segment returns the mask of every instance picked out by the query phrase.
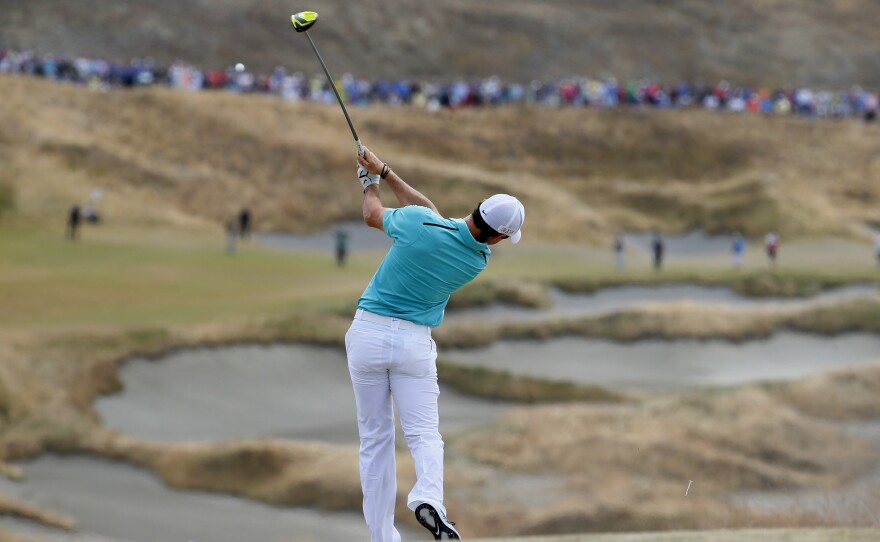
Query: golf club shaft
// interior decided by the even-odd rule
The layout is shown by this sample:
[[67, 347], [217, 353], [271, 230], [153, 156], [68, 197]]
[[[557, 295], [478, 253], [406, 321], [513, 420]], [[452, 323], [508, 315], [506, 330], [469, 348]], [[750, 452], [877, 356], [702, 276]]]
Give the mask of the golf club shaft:
[[341, 107], [357, 145], [359, 154], [364, 155], [363, 147], [361, 143], [351, 120], [334, 82], [332, 77], [314, 43], [307, 31], [303, 32], [306, 36], [321, 65], [338, 102]]

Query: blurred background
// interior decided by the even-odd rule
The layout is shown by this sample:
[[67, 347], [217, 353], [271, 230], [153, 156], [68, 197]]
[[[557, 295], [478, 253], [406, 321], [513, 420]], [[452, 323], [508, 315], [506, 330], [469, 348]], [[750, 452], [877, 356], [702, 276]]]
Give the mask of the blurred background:
[[[362, 224], [352, 136], [314, 53], [290, 24], [291, 13], [314, 9], [321, 17], [311, 31], [363, 142], [450, 217], [463, 217], [492, 192], [514, 193], [528, 209], [522, 244], [497, 246], [486, 273], [454, 295], [437, 330], [448, 511], [467, 538], [540, 535], [641, 532], [639, 540], [662, 540], [661, 531], [691, 531], [683, 540], [749, 540], [758, 534], [719, 535], [717, 529], [768, 529], [765, 539], [841, 540], [880, 526], [880, 50], [877, 2], [569, 0], [487, 2], [378, 0], [316, 0], [304, 6], [273, 0], [82, 0], [0, 1], [0, 541], [150, 542], [263, 540], [276, 542], [364, 540], [354, 403], [342, 342], [357, 300], [391, 243]], [[409, 452], [398, 438], [399, 524], [405, 539], [426, 538], [403, 502], [415, 475]]]

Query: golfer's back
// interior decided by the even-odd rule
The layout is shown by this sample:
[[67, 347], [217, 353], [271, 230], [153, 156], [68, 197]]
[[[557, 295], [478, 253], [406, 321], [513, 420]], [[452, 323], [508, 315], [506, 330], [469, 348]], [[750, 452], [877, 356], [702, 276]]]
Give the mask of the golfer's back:
[[475, 240], [464, 220], [443, 218], [428, 208], [419, 206], [409, 206], [386, 211], [383, 217], [383, 226], [386, 233], [394, 239], [394, 243], [358, 302], [358, 308], [377, 314], [399, 318], [435, 328], [441, 321], [451, 293], [473, 279], [486, 267], [491, 252], [486, 244]]

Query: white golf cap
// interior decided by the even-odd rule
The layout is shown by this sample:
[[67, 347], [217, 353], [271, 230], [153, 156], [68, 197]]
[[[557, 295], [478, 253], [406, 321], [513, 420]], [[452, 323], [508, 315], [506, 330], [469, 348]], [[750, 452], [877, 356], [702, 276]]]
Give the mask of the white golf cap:
[[509, 236], [511, 242], [515, 244], [521, 240], [521, 230], [525, 217], [524, 207], [518, 199], [508, 194], [495, 194], [481, 203], [479, 207], [480, 213], [485, 222], [493, 229], [498, 232]]

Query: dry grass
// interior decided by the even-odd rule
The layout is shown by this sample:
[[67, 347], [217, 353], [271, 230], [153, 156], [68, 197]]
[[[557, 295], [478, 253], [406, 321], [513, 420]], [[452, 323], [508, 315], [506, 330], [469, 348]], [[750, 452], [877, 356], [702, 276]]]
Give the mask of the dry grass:
[[[702, 112], [558, 110], [515, 107], [430, 114], [426, 111], [375, 107], [356, 112], [370, 145], [417, 187], [433, 198], [445, 215], [462, 216], [490, 192], [503, 191], [520, 195], [529, 210], [528, 240], [601, 241], [604, 245], [619, 229], [742, 231], [755, 236], [775, 227], [787, 238], [816, 235], [865, 236], [864, 222], [880, 222], [878, 211], [880, 160], [874, 155], [871, 141], [880, 135], [880, 126], [722, 115]], [[3, 126], [0, 130], [6, 164], [0, 182], [14, 188], [16, 201], [12, 220], [59, 224], [71, 202], [84, 200], [94, 185], [105, 188], [104, 212], [111, 223], [166, 224], [190, 228], [214, 228], [244, 204], [253, 207], [258, 229], [320, 229], [339, 219], [357, 217], [360, 193], [352, 188], [352, 152], [337, 108], [313, 104], [292, 104], [256, 96], [177, 92], [165, 89], [102, 93], [20, 77], [1, 77]]]
[[[521, 409], [511, 413], [496, 427], [455, 443], [457, 451], [505, 471], [564, 476], [568, 481], [568, 496], [556, 506], [533, 511], [514, 532], [537, 533], [633, 530], [702, 529], [728, 525], [798, 526], [820, 521], [798, 513], [768, 515], [731, 510], [719, 497], [729, 491], [748, 489], [833, 487], [843, 479], [851, 477], [876, 460], [876, 454], [868, 443], [841, 434], [784, 405], [772, 395], [755, 387], [717, 395], [692, 394], [669, 400], [651, 401], [639, 408], [606, 408], [578, 405]], [[683, 494], [689, 479], [695, 482], [688, 499]]]
[[684, 284], [713, 285], [725, 285], [742, 295], [752, 297], [807, 297], [814, 296], [824, 291], [856, 282], [870, 283], [877, 282], [876, 270], [867, 266], [851, 267], [847, 269], [832, 270], [828, 267], [803, 265], [799, 268], [735, 270], [713, 270], [689, 268], [674, 268], [661, 274], [632, 273], [622, 274], [592, 273], [588, 276], [554, 278], [551, 283], [565, 292], [576, 293], [592, 293], [604, 288], [623, 285]]
[[489, 281], [483, 281], [469, 283], [459, 290], [451, 297], [447, 308], [452, 311], [461, 308], [480, 306], [486, 306], [496, 303], [529, 307], [538, 309], [549, 307], [552, 303], [546, 285], [539, 282], [503, 280]]
[[0, 542], [44, 542], [44, 539], [40, 539], [22, 535], [15, 533], [10, 532], [0, 531]]
[[36, 506], [0, 496], [0, 514], [13, 517], [29, 520], [60, 529], [71, 531], [77, 529], [77, 523], [75, 519], [63, 514], [40, 508]]
[[[612, 534], [594, 534], [551, 536], [543, 536], [528, 538], [529, 542], [741, 542], [759, 540], [766, 542], [875, 542], [880, 540], [880, 532], [872, 529], [780, 529], [734, 529], [699, 531], [688, 531]], [[522, 538], [488, 538], [476, 540], [473, 542], [516, 542]]]
[[493, 400], [513, 401], [530, 404], [537, 403], [552, 403], [577, 401], [594, 402], [619, 402], [624, 400], [624, 396], [599, 386], [581, 385], [566, 381], [559, 381], [514, 375], [505, 371], [500, 371], [479, 367], [468, 367], [437, 359], [439, 381], [461, 393]]
[[[720, 500], [727, 491], [746, 488], [832, 487], [855, 474], [875, 457], [868, 445], [853, 437], [844, 436], [809, 417], [808, 394], [814, 389], [830, 397], [852, 394], [852, 406], [841, 411], [840, 418], [878, 411], [871, 372], [856, 386], [863, 372], [853, 371], [849, 379], [837, 376], [780, 387], [755, 387], [720, 393], [706, 392], [654, 398], [615, 407], [580, 404], [525, 408], [512, 412], [502, 424], [449, 441], [449, 508], [473, 535], [630, 529], [706, 528], [724, 526], [806, 525], [821, 521], [793, 514], [768, 516], [752, 512], [733, 512]], [[96, 453], [149, 467], [172, 486], [226, 492], [279, 504], [355, 510], [360, 506], [356, 448], [297, 442], [243, 441], [218, 444], [157, 444], [111, 434], [99, 426], [90, 407], [97, 395], [118, 389], [117, 361], [133, 352], [157, 353], [175, 346], [289, 338], [304, 340], [321, 328], [311, 339], [337, 345], [346, 319], [303, 315], [274, 326], [207, 325], [185, 331], [144, 330], [137, 332], [21, 337], [0, 349], [1, 376], [7, 390], [6, 424], [0, 442], [3, 458], [11, 460], [48, 451]], [[564, 477], [568, 480], [555, 503], [520, 510], [516, 521], [496, 522], [500, 512], [519, 509], [485, 491], [487, 479], [525, 473]], [[412, 465], [406, 450], [399, 451], [400, 497], [412, 480]], [[688, 479], [695, 480], [698, 502], [669, 498], [680, 493]], [[682, 314], [667, 312], [653, 315], [657, 322], [682, 320]], [[472, 507], [475, 498], [484, 504]]]
[[615, 340], [624, 342], [645, 339], [724, 339], [737, 342], [770, 336], [774, 331], [787, 329], [827, 335], [834, 335], [847, 332], [880, 333], [880, 298], [867, 298], [859, 300], [802, 309], [745, 309], [733, 307], [719, 307], [687, 302], [664, 303], [597, 316], [529, 322], [502, 323], [490, 322], [459, 324], [452, 323], [437, 330], [435, 337], [443, 346], [460, 348], [486, 346], [500, 339], [526, 340], [531, 339], [543, 340], [557, 336], [574, 335]]
[[846, 370], [808, 378], [782, 386], [779, 392], [781, 399], [800, 411], [816, 417], [837, 420], [868, 420], [880, 418], [880, 403], [876, 400], [880, 393], [880, 367]]
[[458, 443], [477, 459], [514, 471], [559, 473], [568, 476], [572, 486], [608, 486], [615, 479], [681, 481], [696, 480], [703, 495], [739, 489], [760, 489], [818, 487], [833, 484], [841, 469], [852, 474], [873, 457], [869, 446], [855, 437], [843, 437], [836, 431], [790, 408], [786, 408], [769, 392], [756, 388], [713, 394], [690, 394], [668, 400], [651, 401], [639, 407], [602, 408], [585, 405], [549, 406], [515, 410], [497, 428]]
[[76, 450], [98, 453], [109, 458], [126, 460], [154, 470], [167, 484], [175, 487], [229, 493], [280, 505], [314, 507], [329, 510], [357, 510], [361, 504], [362, 497], [358, 474], [357, 448], [305, 442], [277, 441], [171, 444], [152, 443], [97, 431], [94, 438], [84, 440]]

